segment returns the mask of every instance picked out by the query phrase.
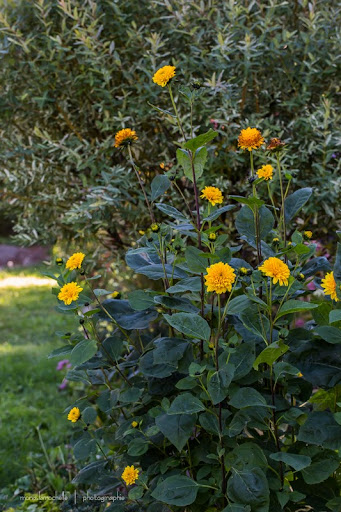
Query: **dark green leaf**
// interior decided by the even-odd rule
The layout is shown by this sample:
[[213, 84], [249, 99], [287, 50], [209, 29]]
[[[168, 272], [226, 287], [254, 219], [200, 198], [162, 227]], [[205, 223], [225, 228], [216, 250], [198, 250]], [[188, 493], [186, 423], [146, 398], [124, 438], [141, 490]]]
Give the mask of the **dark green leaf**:
[[166, 320], [171, 326], [187, 336], [194, 338], [203, 339], [209, 342], [211, 330], [206, 320], [199, 316], [199, 315], [187, 313], [175, 313], [177, 314], [169, 315], [165, 314], [163, 315]]
[[171, 181], [169, 179], [166, 175], [156, 175], [151, 184], [151, 201], [154, 202], [154, 201], [165, 193], [171, 185]]
[[96, 354], [97, 350], [97, 345], [96, 341], [92, 340], [83, 340], [74, 347], [71, 353], [70, 359], [71, 365], [77, 366], [89, 360]]
[[312, 193], [312, 188], [303, 188], [296, 191], [285, 199], [285, 219], [287, 223], [294, 218], [309, 199]]
[[219, 133], [211, 129], [209, 131], [203, 134], [201, 134], [192, 139], [188, 140], [184, 145], [185, 148], [190, 150], [193, 151], [197, 150], [198, 148], [206, 144], [215, 138], [218, 134]]
[[205, 406], [203, 404], [200, 400], [189, 393], [182, 393], [177, 396], [172, 403], [168, 411], [167, 410], [168, 415], [191, 414], [197, 413], [205, 410]]
[[190, 436], [191, 436], [196, 423], [196, 414], [180, 414], [172, 415], [164, 414], [157, 417], [155, 422], [159, 429], [166, 438], [180, 451], [182, 450]]
[[151, 496], [157, 500], [168, 504], [183, 507], [192, 504], [195, 500], [199, 489], [199, 485], [191, 479], [185, 476], [176, 475], [167, 478], [158, 485], [152, 493]]

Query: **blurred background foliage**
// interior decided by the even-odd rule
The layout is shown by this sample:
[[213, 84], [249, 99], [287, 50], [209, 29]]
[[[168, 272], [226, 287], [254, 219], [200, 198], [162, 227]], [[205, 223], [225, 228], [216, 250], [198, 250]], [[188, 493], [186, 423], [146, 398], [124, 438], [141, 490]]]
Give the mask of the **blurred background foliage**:
[[[177, 77], [173, 87], [185, 125], [189, 129], [190, 117], [186, 94], [197, 79], [201, 84], [193, 115], [196, 135], [211, 127], [219, 131], [201, 184], [221, 186], [226, 194], [248, 192], [249, 155], [235, 150], [240, 129], [250, 125], [261, 129], [265, 137], [278, 136], [289, 144], [284, 161], [286, 170], [293, 175], [293, 186], [314, 186], [314, 196], [305, 212], [306, 221], [316, 236], [324, 239], [335, 226], [341, 187], [339, 155], [341, 138], [336, 126], [341, 116], [336, 99], [340, 88], [338, 68], [340, 9], [334, 0], [307, 1], [201, 0], [118, 0], [2, 0], [0, 12], [1, 37], [0, 42], [0, 130], [1, 134], [0, 167], [2, 224], [12, 228], [17, 242], [24, 244], [63, 242], [79, 248], [89, 246], [117, 253], [131, 244], [132, 233], [148, 228], [150, 222], [136, 178], [122, 152], [113, 149], [114, 133], [125, 126], [135, 129], [139, 137], [135, 152], [148, 186], [155, 174], [164, 173], [159, 164], [164, 162], [166, 170], [177, 168], [172, 140], [180, 140], [174, 118], [149, 105], [170, 109], [168, 93], [151, 81], [152, 74], [165, 63], [177, 66]], [[178, 183], [191, 201], [192, 196], [189, 184], [179, 179]], [[264, 153], [257, 160], [256, 165], [266, 162]]]

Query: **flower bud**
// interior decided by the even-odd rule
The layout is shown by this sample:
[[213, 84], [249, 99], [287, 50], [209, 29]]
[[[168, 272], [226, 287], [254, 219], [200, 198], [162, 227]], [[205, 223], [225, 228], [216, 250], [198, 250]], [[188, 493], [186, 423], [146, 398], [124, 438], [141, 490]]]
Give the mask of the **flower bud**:
[[160, 230], [160, 225], [157, 223], [153, 223], [150, 227], [150, 228], [154, 233], [158, 233]]
[[59, 257], [55, 259], [55, 261], [58, 266], [61, 266], [63, 263], [63, 259]]

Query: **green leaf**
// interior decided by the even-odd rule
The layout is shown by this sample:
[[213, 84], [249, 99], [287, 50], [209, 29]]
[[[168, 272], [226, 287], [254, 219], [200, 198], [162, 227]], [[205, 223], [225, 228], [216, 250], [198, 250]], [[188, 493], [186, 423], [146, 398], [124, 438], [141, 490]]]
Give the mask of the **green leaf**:
[[216, 210], [206, 217], [203, 220], [208, 222], [216, 220], [222, 213], [229, 211], [235, 208], [235, 205], [227, 205]]
[[168, 309], [181, 311], [189, 313], [198, 313], [199, 309], [191, 303], [188, 299], [184, 298], [172, 297], [165, 295], [159, 295], [154, 297], [154, 302], [163, 306]]
[[167, 410], [168, 415], [188, 414], [192, 414], [200, 412], [205, 410], [205, 407], [201, 401], [189, 393], [182, 393], [177, 396], [172, 403], [168, 411]]
[[148, 446], [149, 448], [148, 441], [144, 438], [136, 438], [131, 441], [130, 442], [128, 446], [128, 455], [135, 457], [141, 456], [142, 455], [148, 451]]
[[276, 461], [281, 461], [290, 466], [293, 467], [295, 471], [299, 471], [303, 469], [308, 467], [311, 463], [311, 458], [307, 456], [303, 455], [294, 454], [285, 452], [279, 452], [277, 453], [270, 454], [270, 458]]
[[316, 327], [314, 330], [319, 336], [327, 342], [333, 344], [340, 344], [341, 342], [341, 329], [335, 327], [329, 326], [319, 326], [321, 327]]
[[151, 184], [151, 202], [155, 202], [154, 201], [165, 193], [171, 185], [171, 181], [169, 179], [166, 175], [156, 175]]
[[[256, 241], [256, 236], [255, 219], [253, 211], [249, 208], [244, 206], [240, 210], [237, 215], [235, 224], [237, 230], [240, 235], [244, 236], [247, 242], [251, 245], [255, 245]], [[260, 237], [261, 241], [266, 239], [273, 228], [275, 220], [270, 210], [263, 205], [259, 210]]]
[[250, 505], [255, 512], [268, 512], [269, 508], [269, 489], [267, 480], [263, 471], [259, 468], [254, 468], [251, 470], [238, 471], [234, 468], [232, 475], [229, 479], [227, 485], [227, 493], [230, 499], [239, 503]]
[[[208, 152], [206, 147], [202, 147], [198, 149], [197, 149], [195, 153], [194, 160], [194, 167], [195, 171], [196, 179], [200, 178], [203, 173], [205, 165], [207, 160], [207, 156]], [[193, 174], [191, 169], [191, 172], [186, 175], [189, 180], [193, 181]]]
[[219, 133], [211, 129], [209, 131], [194, 138], [187, 141], [184, 145], [185, 148], [194, 151], [200, 147], [206, 144], [215, 138], [218, 134]]
[[48, 355], [48, 359], [62, 356], [67, 355], [73, 350], [73, 346], [69, 344], [54, 350]]
[[[103, 301], [102, 305], [121, 327], [128, 330], [139, 329], [145, 329], [149, 327], [149, 323], [157, 318], [158, 314], [155, 310], [137, 311], [133, 310], [127, 300], [111, 299]], [[101, 311], [98, 315], [99, 319], [110, 320], [110, 318], [105, 311]], [[147, 270], [145, 273], [142, 267], [139, 272], [147, 275]], [[152, 268], [154, 265], [149, 265], [148, 268]]]
[[127, 390], [120, 394], [120, 402], [125, 403], [134, 403], [138, 402], [143, 392], [143, 389], [135, 387], [131, 387], [127, 389]]
[[245, 505], [234, 503], [233, 504], [229, 504], [226, 508], [224, 508], [222, 512], [251, 512], [251, 508], [249, 505]]
[[199, 491], [199, 485], [191, 479], [185, 476], [176, 475], [167, 478], [156, 487], [152, 493], [151, 496], [157, 500], [167, 504], [182, 507], [190, 505], [196, 500], [198, 489]]
[[310, 485], [315, 485], [320, 483], [324, 481], [338, 469], [340, 465], [339, 459], [336, 453], [329, 451], [324, 450], [314, 455], [311, 465], [302, 470], [302, 475], [305, 482]]
[[284, 303], [284, 304], [278, 312], [277, 314], [277, 318], [279, 318], [285, 315], [298, 312], [301, 311], [305, 311], [313, 309], [318, 307], [318, 304], [314, 304], [309, 302], [305, 302], [297, 300], [291, 299]]
[[185, 254], [186, 262], [189, 269], [193, 272], [202, 273], [206, 273], [206, 268], [208, 267], [208, 263], [206, 257], [207, 253], [205, 253], [197, 248], [192, 246], [190, 246], [186, 249]]
[[85, 435], [74, 445], [73, 450], [74, 457], [79, 460], [83, 460], [96, 453], [97, 449], [96, 441], [88, 434], [89, 435]]
[[97, 417], [97, 411], [92, 407], [86, 407], [82, 412], [82, 418], [85, 423], [90, 423], [90, 424], [95, 422]]
[[180, 293], [188, 291], [196, 292], [201, 290], [201, 280], [199, 276], [195, 276], [197, 277], [190, 277], [182, 279], [179, 282], [172, 286], [167, 289], [168, 294], [169, 293]]
[[112, 359], [113, 361], [117, 361], [120, 357], [122, 353], [124, 346], [123, 341], [114, 337], [107, 337], [102, 343], [101, 351], [104, 357], [110, 359], [108, 360]]
[[270, 328], [269, 319], [263, 315], [262, 315], [255, 311], [245, 310], [240, 315], [240, 319], [245, 327], [252, 332], [257, 335], [261, 337], [267, 342], [267, 338]]
[[253, 211], [256, 206], [259, 208], [264, 204], [264, 201], [260, 200], [261, 199], [254, 197], [250, 197], [248, 198], [241, 196], [232, 195], [228, 198], [233, 199], [242, 204], [249, 206]]
[[161, 203], [156, 203], [155, 206], [163, 213], [178, 220], [183, 221], [187, 221], [187, 218], [178, 210], [174, 207]]
[[255, 359], [255, 348], [253, 343], [244, 342], [236, 347], [233, 352], [229, 356], [229, 363], [234, 365], [235, 369], [234, 376], [234, 380], [238, 380], [244, 377], [251, 371], [253, 363]]
[[256, 444], [252, 442], [247, 441], [240, 445], [238, 445], [230, 452], [226, 455], [225, 459], [227, 467], [229, 466], [241, 470], [251, 469], [257, 467], [266, 469], [268, 466], [268, 462], [264, 453], [262, 449]]
[[146, 292], [143, 290], [135, 290], [129, 293], [128, 294], [128, 300], [130, 305], [132, 309], [139, 311], [142, 311], [147, 309], [150, 307], [154, 306], [154, 297], [155, 291], [154, 293], [150, 293]]
[[229, 403], [229, 404], [238, 409], [242, 409], [244, 408], [253, 406], [258, 407], [269, 407], [266, 402], [262, 395], [256, 390], [252, 388], [248, 387], [244, 387], [237, 390], [233, 395]]
[[234, 375], [234, 366], [230, 364], [226, 365], [213, 373], [208, 380], [207, 388], [213, 403], [215, 405], [219, 403], [227, 397], [229, 388]]
[[284, 212], [285, 210], [285, 218], [286, 222], [290, 222], [294, 218], [309, 199], [312, 193], [312, 188], [303, 188], [296, 191], [292, 194], [287, 197], [285, 201]]
[[89, 360], [96, 354], [97, 350], [97, 345], [96, 341], [92, 340], [83, 340], [74, 347], [71, 353], [70, 359], [71, 365], [77, 366]]
[[239, 315], [249, 307], [251, 303], [249, 299], [244, 295], [240, 295], [230, 300], [230, 301], [227, 308], [227, 314], [234, 315]]
[[163, 315], [166, 320], [172, 327], [176, 329], [180, 332], [188, 336], [199, 339], [203, 339], [209, 342], [211, 331], [209, 325], [205, 319], [196, 314], [184, 313], [176, 313], [172, 315], [165, 314]]
[[264, 349], [258, 356], [253, 364], [253, 368], [258, 371], [258, 368], [261, 363], [265, 363], [272, 366], [275, 361], [285, 353], [289, 350], [289, 346], [279, 342], [274, 342]]
[[[141, 499], [144, 493], [144, 488], [141, 486], [136, 485], [136, 486], [129, 490], [128, 495], [129, 500], [136, 500]], [[116, 508], [116, 504], [113, 510], [113, 512]]]
[[332, 310], [329, 315], [329, 321], [331, 324], [336, 322], [341, 321], [341, 310]]
[[196, 424], [196, 415], [192, 414], [178, 414], [174, 415], [164, 414], [159, 416], [155, 419], [155, 423], [164, 436], [180, 451], [182, 450], [191, 435]]
[[338, 241], [337, 246], [336, 257], [334, 265], [333, 270], [334, 277], [336, 281], [340, 281], [341, 279], [341, 245]]
[[307, 421], [300, 428], [297, 439], [302, 442], [325, 447], [335, 451], [341, 447], [341, 426], [337, 424], [333, 416], [333, 414], [327, 411], [319, 412], [321, 411], [313, 411], [308, 417]]

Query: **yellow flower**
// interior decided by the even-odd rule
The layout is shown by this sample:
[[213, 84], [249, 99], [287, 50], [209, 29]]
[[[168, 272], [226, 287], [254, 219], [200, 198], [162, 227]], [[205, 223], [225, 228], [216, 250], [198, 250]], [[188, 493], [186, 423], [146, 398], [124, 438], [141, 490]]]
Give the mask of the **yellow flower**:
[[121, 297], [121, 293], [119, 291], [115, 291], [111, 294], [111, 298], [115, 299], [119, 299]]
[[168, 65], [167, 65], [157, 70], [153, 77], [153, 82], [162, 87], [165, 87], [168, 83], [175, 75], [175, 73], [176, 67]]
[[131, 425], [134, 429], [135, 428], [138, 426], [138, 422], [134, 421], [131, 423]]
[[137, 140], [138, 138], [135, 131], [128, 128], [120, 130], [116, 133], [115, 138], [115, 143], [114, 147], [126, 146], [131, 144]]
[[142, 237], [145, 233], [145, 231], [143, 230], [139, 230], [138, 232]]
[[264, 143], [264, 139], [261, 133], [258, 129], [249, 127], [248, 128], [241, 130], [238, 140], [238, 146], [242, 149], [252, 151], [253, 149], [257, 149]]
[[288, 286], [288, 279], [290, 275], [290, 271], [287, 265], [278, 258], [274, 257], [271, 257], [266, 260], [263, 263], [258, 269], [263, 272], [267, 277], [273, 278], [273, 282], [275, 285], [278, 281], [281, 286]]
[[307, 239], [311, 239], [313, 235], [312, 231], [311, 231], [307, 230], [309, 231], [304, 231], [304, 235]]
[[206, 186], [202, 191], [201, 189], [202, 194], [200, 197], [209, 201], [211, 205], [215, 206], [215, 204], [220, 204], [223, 202], [223, 198], [221, 190], [219, 188], [211, 186]]
[[124, 470], [121, 476], [121, 477], [127, 485], [131, 485], [135, 483], [138, 478], [140, 469], [135, 469], [134, 465], [131, 466], [127, 466]]
[[70, 269], [71, 270], [80, 269], [82, 265], [82, 263], [86, 255], [80, 252], [79, 253], [75, 253], [67, 260], [66, 264], [66, 268]]
[[74, 423], [76, 423], [79, 419], [81, 415], [80, 409], [77, 407], [73, 407], [75, 408], [72, 408], [68, 414], [68, 415], [67, 419]]
[[84, 289], [75, 282], [71, 282], [71, 283], [66, 284], [61, 288], [59, 293], [58, 295], [58, 299], [64, 302], [65, 305], [70, 305], [72, 302], [77, 300], [79, 296], [79, 293]]
[[61, 257], [57, 257], [56, 259], [56, 263], [59, 267], [60, 266], [63, 264], [63, 259]]
[[205, 283], [208, 292], [215, 292], [218, 294], [224, 293], [231, 290], [236, 277], [234, 270], [231, 266], [222, 262], [220, 262], [210, 266], [206, 270], [208, 274], [204, 276], [206, 281]]
[[279, 238], [278, 237], [274, 237], [276, 238], [273, 238], [272, 242], [274, 243], [278, 243], [279, 242]]
[[285, 145], [284, 141], [283, 143], [279, 138], [272, 138], [267, 146], [267, 149], [271, 151], [278, 151], [282, 149]]
[[208, 236], [208, 239], [211, 241], [215, 241], [217, 238], [217, 234], [212, 232], [212, 234], [211, 232]]
[[299, 372], [297, 375], [297, 377], [302, 378], [303, 377], [303, 373]]
[[330, 295], [331, 299], [335, 301], [336, 302], [340, 300], [337, 296], [336, 289], [336, 283], [334, 277], [333, 271], [328, 273], [327, 273], [324, 279], [322, 279], [321, 284], [322, 287], [324, 291], [325, 295]]
[[256, 175], [257, 173], [258, 178], [264, 178], [264, 180], [272, 180], [273, 178], [273, 167], [269, 164], [267, 165], [263, 165], [259, 170], [258, 168]]
[[160, 168], [163, 169], [165, 168], [165, 164], [163, 162], [159, 164]]
[[156, 233], [159, 232], [160, 228], [159, 224], [155, 223], [152, 223], [150, 227], [152, 231]]

